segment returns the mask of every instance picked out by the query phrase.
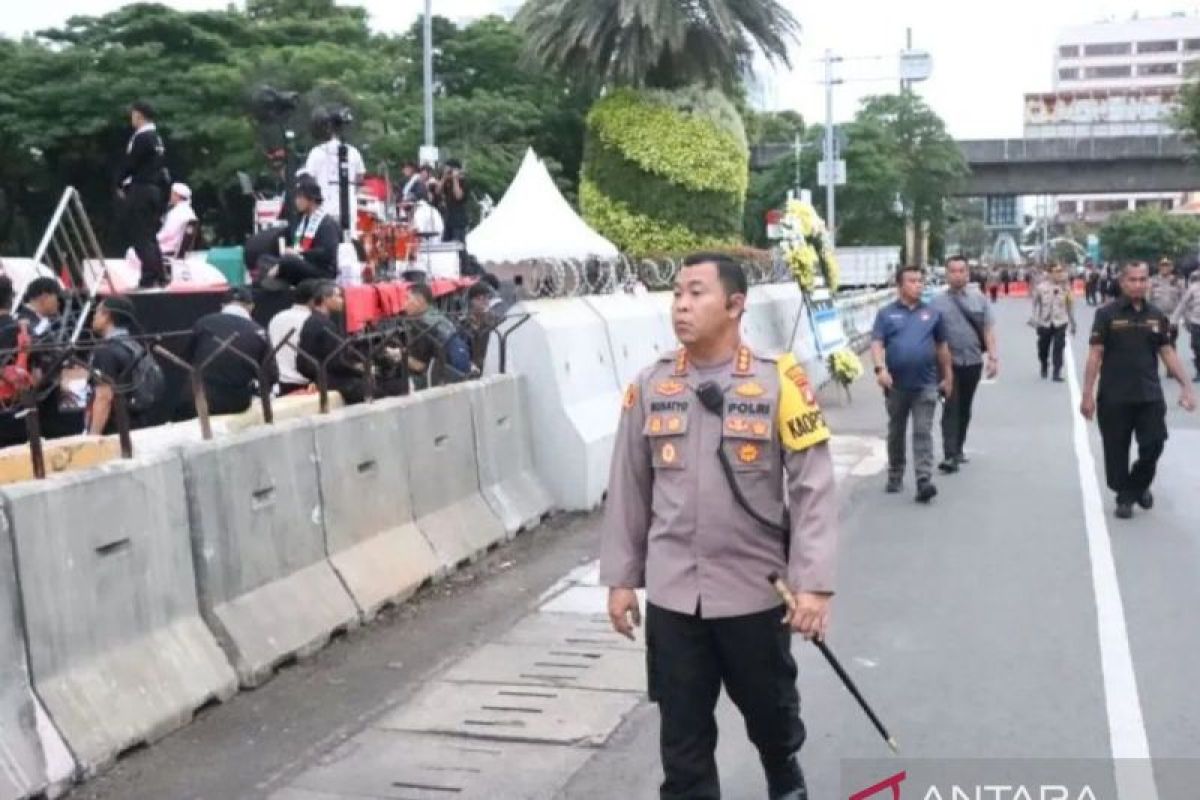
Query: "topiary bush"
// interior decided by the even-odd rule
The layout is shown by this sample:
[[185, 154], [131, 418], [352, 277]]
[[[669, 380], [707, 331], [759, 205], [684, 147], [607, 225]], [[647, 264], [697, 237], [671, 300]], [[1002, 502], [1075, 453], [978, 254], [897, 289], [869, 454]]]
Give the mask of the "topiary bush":
[[740, 117], [725, 96], [699, 87], [677, 91], [620, 89], [597, 102], [589, 112], [579, 199], [585, 220], [625, 251], [636, 254], [736, 244], [740, 241], [742, 217], [748, 181], [748, 149]]

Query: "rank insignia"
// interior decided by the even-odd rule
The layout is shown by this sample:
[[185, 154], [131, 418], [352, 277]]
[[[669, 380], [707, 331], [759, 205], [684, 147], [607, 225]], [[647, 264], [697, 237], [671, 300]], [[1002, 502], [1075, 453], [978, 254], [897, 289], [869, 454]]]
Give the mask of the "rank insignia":
[[752, 433], [757, 436], [764, 437], [768, 434], [769, 428], [768, 424], [764, 422], [754, 422], [751, 426]]
[[625, 393], [623, 399], [623, 408], [627, 411], [633, 408], [637, 401], [638, 397], [638, 392], [635, 384], [630, 384]]
[[738, 418], [729, 418], [726, 422], [726, 431], [732, 434], [744, 434], [751, 432], [751, 425], [747, 420]]
[[743, 345], [737, 353], [734, 375], [747, 376], [752, 374], [752, 354], [749, 348]]
[[656, 388], [656, 392], [659, 396], [670, 397], [676, 396], [683, 393], [687, 386], [681, 382], [673, 380], [667, 380], [658, 384]]
[[751, 444], [745, 444], [738, 448], [737, 454], [740, 461], [747, 464], [757, 461], [760, 455], [760, 449], [757, 445]]
[[759, 384], [755, 382], [748, 382], [740, 384], [736, 387], [735, 392], [738, 396], [746, 398], [756, 398], [765, 395], [765, 389]]
[[674, 371], [675, 376], [683, 376], [687, 374], [688, 370], [688, 359], [686, 350], [681, 348], [678, 353], [675, 360]]
[[655, 416], [650, 419], [649, 426], [649, 432], [654, 435], [660, 434], [663, 429], [662, 417]]
[[678, 433], [682, 427], [682, 421], [680, 417], [676, 416], [671, 416], [667, 422], [667, 431], [670, 433]]

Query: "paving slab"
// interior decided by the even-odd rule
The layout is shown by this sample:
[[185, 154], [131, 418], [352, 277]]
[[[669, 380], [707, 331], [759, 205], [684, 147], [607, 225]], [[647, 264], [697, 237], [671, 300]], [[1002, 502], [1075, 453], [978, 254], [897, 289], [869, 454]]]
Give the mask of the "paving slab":
[[641, 698], [632, 693], [521, 685], [458, 684], [438, 681], [430, 684], [402, 707], [379, 722], [376, 727], [385, 730], [449, 734], [483, 739], [594, 746], [600, 746]]
[[287, 790], [272, 796], [272, 800], [325, 800], [329, 798], [385, 798], [389, 800], [443, 800], [449, 796], [461, 800], [550, 800], [564, 782], [562, 776], [577, 771], [591, 754], [586, 749], [510, 742], [479, 741], [441, 736], [370, 729], [323, 758], [320, 763], [297, 778]]
[[494, 683], [581, 688], [598, 690], [643, 693], [646, 689], [645, 656], [637, 651], [602, 648], [587, 645], [537, 646], [491, 643], [481, 646], [470, 655], [450, 668], [439, 677], [448, 682]]
[[631, 642], [613, 631], [606, 615], [600, 614], [590, 616], [547, 612], [538, 612], [528, 616], [497, 639], [504, 644], [552, 647], [582, 647], [604, 649], [644, 651], [645, 647], [642, 636]]

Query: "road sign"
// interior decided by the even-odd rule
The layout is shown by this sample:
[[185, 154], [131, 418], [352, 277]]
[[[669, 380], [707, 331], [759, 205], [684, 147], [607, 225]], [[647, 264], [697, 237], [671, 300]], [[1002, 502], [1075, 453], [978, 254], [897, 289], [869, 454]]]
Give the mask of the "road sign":
[[783, 238], [782, 224], [783, 212], [779, 210], [774, 209], [767, 211], [766, 218], [766, 228], [768, 241], [776, 241]]
[[1019, 227], [1017, 208], [1017, 198], [1013, 196], [986, 196], [985, 224], [988, 229], [1003, 229]]
[[929, 78], [932, 71], [932, 58], [930, 52], [917, 50], [907, 50], [900, 53], [899, 62], [899, 72], [902, 80], [910, 82], [920, 82]]
[[[840, 186], [847, 184], [847, 176], [846, 161], [843, 159], [839, 159], [834, 162], [834, 185]], [[827, 162], [822, 161], [818, 163], [818, 182], [820, 186], [828, 186], [827, 166]]]
[[427, 164], [435, 167], [439, 162], [439, 149], [435, 146], [421, 146], [419, 150], [419, 161], [422, 165]]

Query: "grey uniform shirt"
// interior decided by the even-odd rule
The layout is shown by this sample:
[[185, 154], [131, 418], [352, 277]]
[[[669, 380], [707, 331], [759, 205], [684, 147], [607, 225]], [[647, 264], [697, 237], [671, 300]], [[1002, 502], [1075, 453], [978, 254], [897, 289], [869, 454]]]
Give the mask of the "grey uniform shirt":
[[1073, 303], [1072, 289], [1069, 284], [1059, 284], [1046, 278], [1038, 283], [1033, 292], [1033, 321], [1039, 327], [1061, 327], [1073, 322], [1071, 307]]
[[989, 302], [978, 289], [969, 285], [962, 291], [949, 289], [933, 298], [931, 305], [941, 313], [945, 328], [946, 339], [952, 355], [953, 363], [958, 366], [970, 366], [982, 364], [984, 351], [980, 337], [967, 317], [972, 317], [979, 331], [986, 333], [994, 322]]
[[[672, 611], [717, 619], [752, 614], [782, 605], [766, 578], [772, 571], [786, 576], [793, 591], [833, 592], [838, 514], [833, 465], [827, 441], [829, 434], [803, 370], [789, 361], [758, 357], [743, 346], [732, 364], [701, 374], [682, 354], [664, 359], [643, 371], [627, 392], [615, 444], [601, 546], [600, 581], [609, 587], [646, 588], [648, 602]], [[736, 502], [716, 454], [719, 447], [727, 453], [742, 491], [752, 507], [767, 520], [784, 520], [785, 491], [790, 507], [790, 558], [785, 558], [784, 535], [757, 522]], [[725, 394], [724, 420], [702, 408], [695, 390], [708, 379], [718, 382]]]
[[1177, 326], [1182, 322], [1191, 325], [1200, 325], [1200, 279], [1193, 279], [1184, 295], [1170, 316], [1171, 325]]
[[1155, 275], [1150, 278], [1148, 300], [1169, 317], [1173, 315], [1184, 295], [1186, 287], [1184, 280], [1175, 274], [1169, 276]]

